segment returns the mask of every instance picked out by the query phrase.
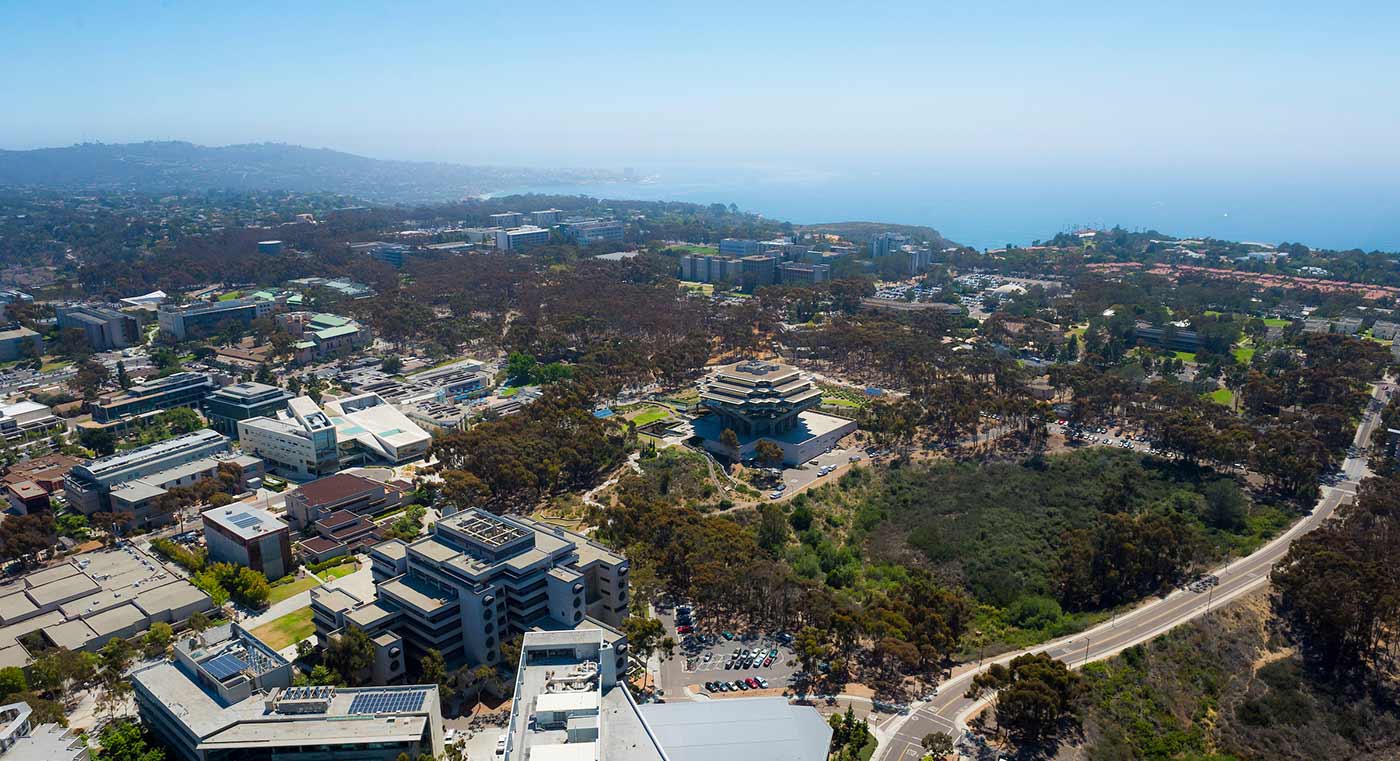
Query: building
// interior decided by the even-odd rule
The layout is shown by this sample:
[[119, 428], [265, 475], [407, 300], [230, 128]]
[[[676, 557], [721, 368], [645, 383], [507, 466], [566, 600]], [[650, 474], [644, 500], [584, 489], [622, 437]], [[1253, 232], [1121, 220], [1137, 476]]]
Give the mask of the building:
[[1372, 325], [1371, 332], [1372, 337], [1382, 340], [1394, 340], [1400, 333], [1400, 323], [1378, 320]]
[[137, 524], [144, 524], [154, 517], [170, 518], [151, 513], [152, 504], [170, 488], [189, 485], [205, 478], [217, 477], [222, 465], [239, 469], [244, 487], [257, 481], [262, 471], [262, 462], [254, 457], [232, 454], [228, 438], [210, 429], [202, 429], [163, 441], [99, 458], [73, 467], [65, 477], [65, 495], [69, 504], [87, 515], [102, 511], [131, 512]]
[[372, 297], [375, 293], [373, 289], [366, 285], [352, 281], [346, 278], [336, 278], [330, 279], [318, 277], [309, 277], [288, 281], [288, 285], [307, 290], [318, 288], [323, 288], [352, 299], [360, 299]]
[[620, 242], [624, 241], [625, 227], [621, 221], [593, 219], [567, 222], [560, 226], [561, 231], [569, 241], [579, 246], [586, 246], [594, 243], [605, 242]]
[[9, 442], [24, 441], [61, 432], [66, 428], [63, 420], [54, 415], [51, 407], [37, 402], [25, 400], [11, 404], [0, 405], [0, 437]]
[[258, 318], [270, 315], [274, 310], [275, 302], [248, 298], [200, 303], [182, 307], [161, 304], [157, 314], [158, 325], [162, 332], [180, 341], [206, 337], [218, 333], [223, 325], [232, 322], [246, 327]]
[[367, 393], [326, 402], [325, 409], [336, 428], [343, 464], [374, 462], [398, 465], [425, 457], [432, 437], [396, 408], [374, 393]]
[[743, 273], [741, 259], [705, 254], [686, 254], [681, 256], [681, 280], [709, 283], [725, 282], [736, 283], [741, 281]]
[[500, 641], [533, 629], [602, 629], [611, 642], [625, 641], [617, 628], [628, 613], [628, 563], [624, 558], [576, 533], [545, 524], [471, 509], [438, 520], [429, 536], [409, 543], [393, 540], [371, 547], [372, 571], [377, 584], [377, 598], [359, 602], [342, 596], [313, 594], [312, 607], [318, 636], [323, 643], [346, 625], [357, 625], [372, 636], [388, 632], [401, 636], [410, 655], [415, 656], [436, 647], [450, 664], [497, 664]]
[[14, 514], [27, 514], [48, 511], [50, 507], [50, 492], [32, 481], [20, 481], [12, 483], [7, 483], [4, 487], [4, 496], [9, 506], [8, 511]]
[[66, 474], [73, 467], [82, 463], [81, 459], [58, 453], [49, 453], [21, 460], [9, 467], [0, 481], [7, 485], [25, 482], [35, 483], [50, 494], [63, 488]]
[[0, 667], [24, 667], [33, 659], [25, 643], [33, 644], [36, 635], [42, 648], [56, 647], [95, 652], [114, 637], [131, 638], [158, 622], [179, 625], [195, 612], [210, 611], [214, 606], [210, 598], [156, 556], [125, 542], [117, 547], [79, 554], [21, 576], [7, 578], [0, 586]]
[[1192, 352], [1199, 350], [1201, 343], [1199, 334], [1195, 331], [1182, 329], [1174, 325], [1159, 327], [1154, 327], [1145, 323], [1138, 323], [1135, 327], [1135, 335], [1138, 340], [1153, 346], [1173, 351]]
[[293, 346], [295, 361], [302, 362], [318, 361], [328, 357], [362, 348], [368, 345], [371, 339], [370, 332], [353, 319], [328, 313], [290, 312], [278, 316], [278, 322], [290, 335], [299, 339]]
[[554, 208], [530, 212], [531, 223], [537, 226], [544, 227], [548, 227], [559, 223], [563, 218], [564, 211]]
[[779, 238], [758, 242], [759, 254], [776, 257], [779, 261], [800, 259], [808, 252], [809, 247], [787, 238]]
[[375, 516], [391, 511], [402, 505], [404, 496], [398, 488], [366, 477], [349, 473], [338, 473], [304, 484], [288, 494], [285, 499], [287, 521], [298, 531], [313, 526], [334, 513], [343, 512], [364, 516]]
[[340, 454], [336, 429], [330, 418], [309, 397], [301, 396], [287, 400], [281, 409], [272, 414], [240, 420], [236, 424], [242, 450], [262, 459], [273, 472], [292, 478], [312, 478], [333, 473], [340, 469]]
[[637, 704], [624, 684], [622, 661], [602, 630], [528, 632], [523, 636], [510, 717], [505, 740], [504, 761], [567, 761], [591, 759], [595, 761], [826, 761], [833, 730], [812, 705], [791, 705], [785, 697], [774, 697]]
[[412, 254], [411, 249], [404, 245], [379, 241], [372, 241], [368, 242], [355, 242], [348, 244], [351, 254], [362, 254], [389, 265], [397, 269], [402, 267], [406, 257]]
[[204, 401], [205, 415], [210, 427], [223, 434], [238, 439], [238, 423], [256, 417], [275, 415], [286, 406], [286, 402], [292, 398], [291, 393], [275, 386], [251, 381], [237, 383], [214, 390]]
[[769, 255], [755, 255], [741, 258], [741, 283], [744, 290], [751, 291], [767, 286], [772, 285], [777, 282], [777, 258]]
[[236, 503], [210, 509], [202, 513], [206, 542], [210, 558], [216, 562], [226, 562], [250, 568], [261, 573], [270, 580], [280, 579], [292, 571], [292, 560], [288, 525], [270, 512], [247, 504]]
[[490, 224], [495, 227], [506, 228], [515, 228], [520, 227], [523, 221], [523, 214], [516, 212], [504, 212], [489, 215]]
[[315, 521], [313, 527], [320, 541], [304, 549], [327, 558], [346, 554], [362, 552], [371, 546], [384, 540], [384, 534], [374, 520], [366, 515], [339, 508]]
[[1313, 334], [1335, 333], [1345, 335], [1353, 335], [1359, 331], [1362, 323], [1362, 319], [1355, 317], [1317, 317], [1304, 319], [1303, 332]]
[[794, 262], [783, 262], [779, 268], [782, 283], [790, 285], [813, 285], [830, 280], [831, 266], [824, 264], [809, 264]]
[[34, 725], [31, 720], [31, 708], [27, 703], [19, 702], [0, 706], [0, 761], [88, 761], [90, 757], [87, 746], [83, 739], [65, 727], [53, 723]]
[[549, 244], [551, 232], [547, 229], [533, 226], [524, 226], [502, 229], [496, 233], [496, 247], [503, 251], [523, 251]]
[[209, 374], [196, 372], [178, 372], [162, 378], [156, 378], [135, 384], [128, 389], [106, 394], [90, 404], [93, 421], [100, 424], [117, 423], [146, 413], [162, 411], [177, 407], [200, 408], [206, 399], [217, 387]]
[[132, 674], [131, 682], [140, 719], [168, 750], [172, 761], [325, 761], [329, 759], [352, 759], [356, 761], [395, 761], [400, 755], [441, 757], [445, 744], [437, 685], [413, 685], [396, 688], [292, 687], [292, 665], [266, 644], [234, 623], [182, 638], [175, 643], [173, 659], [142, 668]]
[[282, 240], [266, 240], [257, 242], [257, 249], [259, 253], [267, 255], [280, 255], [283, 251], [284, 245]]
[[878, 258], [894, 254], [904, 246], [912, 243], [912, 239], [908, 236], [903, 234], [890, 232], [885, 232], [874, 235], [871, 241], [871, 248], [872, 258]]
[[726, 238], [720, 241], [718, 251], [720, 255], [733, 258], [740, 258], [760, 253], [759, 242], [755, 240]]
[[43, 340], [39, 333], [17, 323], [13, 323], [0, 330], [0, 361], [11, 361], [27, 357], [39, 358], [43, 353]]
[[82, 330], [90, 347], [96, 351], [105, 351], [124, 348], [142, 343], [143, 338], [138, 320], [132, 315], [126, 314], [115, 309], [99, 306], [75, 305], [56, 307], [56, 324], [60, 330], [75, 329]]
[[[811, 410], [821, 404], [821, 392], [812, 381], [795, 368], [774, 362], [747, 360], [721, 367], [704, 382], [700, 402], [713, 413], [697, 420], [692, 425], [707, 449], [733, 459], [753, 458], [759, 440], [768, 439], [783, 448], [785, 464], [798, 465], [811, 459], [857, 429], [854, 421], [822, 414]], [[739, 443], [737, 451], [721, 442], [725, 429], [734, 431]]]

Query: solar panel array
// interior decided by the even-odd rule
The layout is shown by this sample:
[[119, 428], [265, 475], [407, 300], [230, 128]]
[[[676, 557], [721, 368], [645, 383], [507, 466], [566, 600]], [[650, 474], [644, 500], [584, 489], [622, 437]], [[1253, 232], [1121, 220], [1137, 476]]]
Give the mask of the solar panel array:
[[240, 512], [229, 517], [229, 521], [240, 528], [246, 529], [257, 525], [262, 521], [259, 517], [247, 512]]
[[349, 708], [350, 714], [371, 714], [403, 712], [420, 710], [427, 692], [426, 690], [406, 690], [404, 691], [385, 691], [359, 694], [354, 697]]
[[204, 663], [204, 667], [212, 677], [220, 681], [227, 679], [244, 670], [248, 665], [246, 661], [236, 655], [227, 653], [218, 656]]

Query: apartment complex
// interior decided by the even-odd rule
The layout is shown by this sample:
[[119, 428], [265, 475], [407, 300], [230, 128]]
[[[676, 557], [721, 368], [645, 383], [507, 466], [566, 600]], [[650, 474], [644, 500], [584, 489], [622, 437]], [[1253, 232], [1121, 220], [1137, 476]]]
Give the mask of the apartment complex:
[[791, 705], [785, 697], [775, 697], [637, 704], [623, 682], [620, 662], [603, 631], [595, 630], [528, 632], [523, 638], [505, 744], [504, 761], [777, 761], [826, 761], [833, 730], [812, 705]]
[[142, 337], [139, 323], [135, 317], [109, 307], [84, 305], [71, 305], [56, 307], [56, 320], [59, 330], [76, 329], [83, 331], [90, 347], [98, 352], [123, 348], [142, 343]]
[[270, 512], [247, 504], [235, 503], [227, 506], [208, 509], [202, 515], [206, 545], [211, 559], [216, 562], [225, 562], [250, 568], [261, 573], [270, 580], [280, 579], [292, 570], [290, 532], [287, 524]]
[[161, 411], [177, 407], [200, 407], [217, 386], [208, 374], [196, 372], [178, 372], [165, 377], [135, 384], [129, 388], [104, 395], [90, 405], [93, 421], [100, 424], [114, 424], [148, 413]]
[[325, 761], [336, 758], [357, 761], [395, 761], [402, 753], [413, 759], [423, 754], [440, 758], [445, 746], [437, 685], [416, 685], [394, 688], [292, 687], [292, 665], [255, 636], [232, 623], [200, 634], [181, 637], [174, 646], [173, 659], [137, 670], [131, 678], [140, 719], [172, 754], [172, 761]]
[[563, 211], [552, 207], [551, 209], [541, 210], [530, 212], [531, 223], [537, 226], [544, 227], [548, 227], [558, 223], [563, 219]]
[[205, 416], [211, 428], [227, 436], [239, 438], [238, 423], [252, 418], [273, 415], [285, 408], [292, 395], [283, 389], [267, 384], [249, 381], [237, 383], [214, 390], [204, 400]]
[[497, 231], [495, 239], [496, 247], [503, 251], [522, 251], [548, 244], [550, 240], [551, 233], [547, 228], [532, 226], [513, 227]]
[[503, 228], [510, 228], [521, 227], [523, 220], [523, 214], [516, 212], [503, 212], [489, 215], [489, 219], [492, 226]]
[[221, 464], [237, 468], [242, 474], [243, 485], [256, 482], [262, 474], [262, 462], [258, 458], [232, 453], [229, 438], [209, 429], [202, 429], [184, 435], [92, 460], [72, 468], [65, 478], [65, 495], [69, 504], [87, 515], [103, 511], [132, 513], [135, 524], [144, 525], [154, 518], [169, 518], [152, 512], [155, 501], [172, 487], [189, 485], [203, 479], [217, 477]]
[[276, 302], [248, 298], [201, 303], [185, 306], [160, 305], [157, 315], [158, 323], [161, 331], [180, 341], [214, 335], [227, 321], [246, 326], [254, 320], [271, 314]]
[[400, 635], [411, 654], [437, 648], [450, 663], [498, 664], [500, 642], [525, 631], [585, 628], [604, 629], [613, 641], [622, 642], [619, 627], [628, 610], [628, 563], [624, 558], [574, 532], [520, 518], [504, 517], [473, 509], [440, 519], [429, 536], [409, 543], [394, 539], [371, 548], [372, 570], [377, 583], [377, 599], [365, 601], [313, 594], [313, 615], [322, 643], [346, 626], [355, 625], [372, 635], [389, 632]]

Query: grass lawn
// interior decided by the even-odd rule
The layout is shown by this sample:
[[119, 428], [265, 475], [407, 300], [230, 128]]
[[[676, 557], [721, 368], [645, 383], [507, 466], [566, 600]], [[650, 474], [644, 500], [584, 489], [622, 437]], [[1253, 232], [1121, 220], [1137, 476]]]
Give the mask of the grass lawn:
[[1250, 364], [1255, 353], [1255, 348], [1251, 347], [1238, 347], [1233, 350], [1233, 356], [1238, 363], [1247, 365]]
[[863, 405], [849, 399], [837, 396], [822, 396], [822, 404], [827, 405], [850, 408], [861, 408]]
[[1266, 326], [1271, 327], [1285, 327], [1291, 324], [1290, 321], [1282, 318], [1264, 318], [1263, 321]]
[[233, 292], [225, 293], [218, 297], [218, 301], [230, 301], [241, 297], [241, 291], [231, 291]]
[[335, 566], [321, 571], [317, 574], [327, 581], [333, 579], [344, 577], [354, 573], [357, 569], [354, 563], [346, 563], [341, 565]]
[[714, 290], [713, 284], [690, 281], [681, 281], [680, 286], [688, 290], [697, 291], [705, 295], [712, 295]]
[[49, 372], [66, 367], [72, 364], [72, 362], [68, 360], [46, 360], [42, 365], [39, 372]]
[[669, 417], [670, 413], [664, 410], [656, 408], [650, 408], [630, 419], [637, 427], [641, 427]]
[[280, 650], [312, 635], [315, 631], [311, 607], [307, 606], [254, 629], [252, 633], [275, 650]]
[[519, 393], [520, 388], [510, 387], [501, 389], [497, 392], [497, 396], [501, 398], [509, 398]]
[[1233, 392], [1227, 388], [1220, 388], [1206, 395], [1212, 401], [1225, 406], [1231, 406], [1234, 398]]
[[1176, 358], [1185, 362], [1196, 362], [1196, 354], [1193, 352], [1187, 352], [1177, 351], [1173, 353]]
[[713, 255], [718, 254], [718, 248], [708, 246], [693, 244], [687, 245], [674, 245], [667, 247], [674, 250], [679, 250], [694, 254], [708, 254]]
[[269, 597], [269, 605], [274, 604], [317, 586], [321, 583], [313, 576], [309, 575], [305, 577], [288, 583], [272, 585]]

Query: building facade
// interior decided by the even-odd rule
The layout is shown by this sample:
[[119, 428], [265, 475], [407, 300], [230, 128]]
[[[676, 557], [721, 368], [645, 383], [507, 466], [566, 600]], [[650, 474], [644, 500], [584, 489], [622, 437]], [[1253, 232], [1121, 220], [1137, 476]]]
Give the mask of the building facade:
[[549, 244], [551, 232], [547, 229], [533, 226], [525, 226], [499, 230], [496, 234], [496, 247], [503, 251], [523, 251]]
[[60, 330], [73, 329], [82, 330], [90, 347], [96, 351], [106, 351], [140, 344], [142, 340], [139, 322], [135, 317], [107, 307], [82, 305], [56, 307], [56, 322]]
[[133, 385], [131, 388], [105, 395], [90, 405], [93, 419], [96, 423], [107, 424], [151, 412], [180, 407], [200, 408], [217, 386], [208, 374], [196, 372], [179, 372], [168, 376]]
[[204, 400], [205, 415], [210, 427], [227, 436], [238, 438], [238, 422], [257, 417], [274, 415], [286, 406], [286, 402], [293, 397], [290, 393], [275, 386], [254, 382], [241, 382], [214, 390]]
[[230, 322], [246, 326], [257, 318], [270, 315], [275, 307], [275, 302], [251, 299], [231, 299], [233, 300], [211, 302], [182, 306], [163, 305], [158, 309], [157, 317], [160, 330], [178, 340], [186, 340], [205, 337], [217, 333], [223, 324]]
[[207, 510], [202, 515], [205, 536], [210, 558], [216, 562], [225, 562], [250, 568], [261, 573], [269, 580], [278, 580], [292, 571], [292, 560], [289, 528], [287, 524], [268, 511], [244, 504], [237, 503]]
[[349, 473], [338, 473], [304, 484], [286, 495], [285, 501], [287, 519], [294, 529], [303, 530], [335, 513], [342, 511], [364, 516], [374, 516], [394, 510], [403, 503], [403, 493], [395, 487], [366, 477]]
[[301, 396], [287, 400], [281, 409], [272, 414], [240, 420], [236, 424], [242, 449], [261, 458], [273, 472], [292, 478], [312, 478], [333, 473], [340, 469], [339, 449], [336, 428], [329, 418], [309, 397]]

